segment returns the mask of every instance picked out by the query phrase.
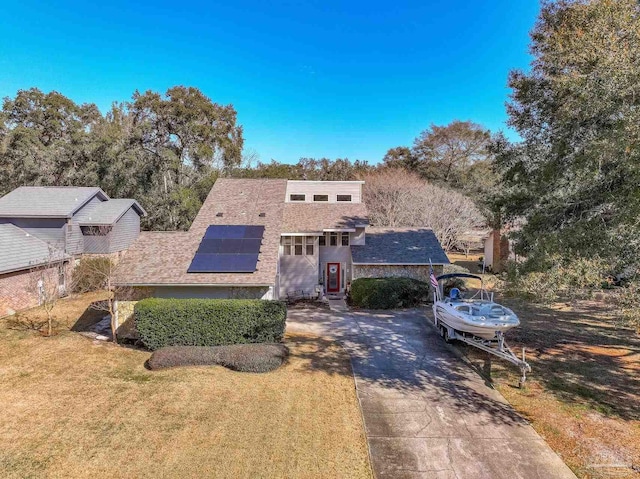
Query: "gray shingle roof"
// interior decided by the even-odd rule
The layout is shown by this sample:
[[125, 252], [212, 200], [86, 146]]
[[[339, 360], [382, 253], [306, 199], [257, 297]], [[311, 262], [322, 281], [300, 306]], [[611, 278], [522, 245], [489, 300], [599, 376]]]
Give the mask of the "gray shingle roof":
[[0, 217], [71, 217], [75, 211], [97, 194], [105, 199], [109, 198], [99, 187], [39, 187], [23, 186], [12, 191], [0, 199]]
[[67, 257], [62, 251], [52, 248], [45, 242], [12, 224], [0, 224], [0, 273], [5, 273], [27, 269], [53, 261], [57, 261]]
[[448, 264], [449, 260], [432, 230], [424, 228], [370, 228], [366, 230], [365, 245], [351, 246], [353, 264], [429, 264], [430, 259], [433, 264]]
[[133, 199], [109, 199], [92, 208], [84, 208], [75, 218], [78, 223], [82, 225], [111, 225], [117, 221], [129, 208], [134, 207], [140, 215], [146, 215], [145, 210]]

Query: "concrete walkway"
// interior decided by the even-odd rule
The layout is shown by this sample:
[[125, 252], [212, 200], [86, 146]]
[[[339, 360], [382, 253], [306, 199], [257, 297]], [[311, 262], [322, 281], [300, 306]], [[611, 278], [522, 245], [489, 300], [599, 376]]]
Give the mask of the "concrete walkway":
[[455, 479], [576, 478], [570, 470], [523, 418], [518, 415], [497, 392], [486, 385], [483, 379], [452, 354], [444, 342], [426, 322], [423, 310], [388, 312], [352, 312], [314, 310], [290, 310], [287, 325], [289, 331], [306, 332], [338, 339], [351, 355], [358, 396], [361, 404], [374, 473], [377, 478], [414, 479], [422, 478]]

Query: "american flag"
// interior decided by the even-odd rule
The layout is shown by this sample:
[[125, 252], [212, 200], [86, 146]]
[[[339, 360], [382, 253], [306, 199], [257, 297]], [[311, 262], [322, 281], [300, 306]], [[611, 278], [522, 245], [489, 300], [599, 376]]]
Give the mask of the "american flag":
[[433, 267], [430, 267], [430, 282], [434, 289], [438, 289], [438, 282], [434, 273]]

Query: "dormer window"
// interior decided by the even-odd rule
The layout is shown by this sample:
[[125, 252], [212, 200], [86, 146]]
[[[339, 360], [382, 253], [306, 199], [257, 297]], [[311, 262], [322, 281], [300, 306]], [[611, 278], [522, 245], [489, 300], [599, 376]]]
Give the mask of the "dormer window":
[[338, 202], [351, 202], [352, 200], [352, 195], [337, 195], [337, 198], [336, 198]]
[[306, 198], [305, 194], [291, 194], [290, 197], [290, 201], [305, 201], [306, 199]]
[[328, 195], [314, 195], [313, 198], [314, 202], [328, 202]]

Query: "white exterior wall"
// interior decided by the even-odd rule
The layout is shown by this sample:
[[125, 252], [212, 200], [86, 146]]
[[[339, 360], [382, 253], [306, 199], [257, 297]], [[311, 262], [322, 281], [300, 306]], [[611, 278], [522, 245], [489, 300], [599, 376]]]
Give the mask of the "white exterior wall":
[[493, 238], [494, 236], [492, 231], [484, 241], [484, 261], [486, 266], [491, 267], [493, 264]]
[[341, 267], [341, 286], [340, 291], [344, 291], [348, 282], [350, 282], [352, 277], [352, 263], [351, 250], [349, 246], [324, 246], [319, 248], [320, 252], [320, 256], [319, 260], [320, 264], [320, 277], [325, 277], [324, 286], [326, 292], [326, 275], [327, 263], [340, 263]]
[[[279, 280], [278, 291], [281, 296], [285, 296], [288, 291], [302, 290], [311, 294], [315, 293], [315, 289], [318, 284], [319, 276], [318, 268], [319, 264], [319, 257], [318, 240], [316, 236], [314, 240], [314, 255], [283, 255], [283, 244], [280, 245], [279, 262]], [[303, 244], [303, 252], [306, 252], [306, 248]]]
[[[313, 202], [313, 195], [328, 195], [328, 203], [337, 203], [336, 198], [338, 194], [343, 195], [352, 195], [351, 203], [360, 203], [362, 199], [362, 182], [356, 181], [288, 181], [285, 201], [290, 203], [290, 194], [305, 194], [305, 202]], [[299, 201], [293, 201], [295, 204]]]

